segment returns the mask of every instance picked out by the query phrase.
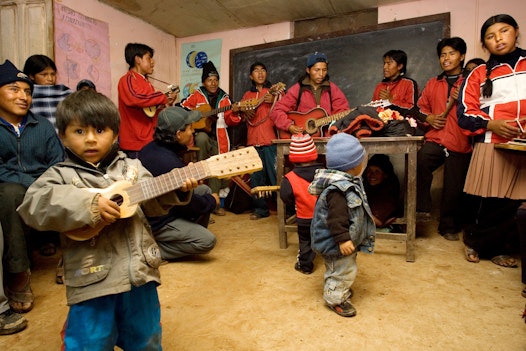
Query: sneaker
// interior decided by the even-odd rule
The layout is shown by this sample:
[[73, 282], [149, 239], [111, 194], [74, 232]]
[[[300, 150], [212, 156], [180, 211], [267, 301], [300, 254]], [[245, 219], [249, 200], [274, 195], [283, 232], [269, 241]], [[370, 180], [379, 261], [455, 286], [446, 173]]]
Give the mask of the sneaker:
[[15, 312], [11, 309], [8, 310], [0, 314], [0, 335], [8, 335], [16, 333], [26, 328], [28, 321], [24, 317], [24, 316], [20, 314]]
[[348, 300], [338, 305], [328, 305], [329, 308], [339, 315], [345, 317], [352, 317], [356, 315], [357, 313], [356, 309], [354, 307], [349, 300]]
[[428, 212], [416, 212], [416, 222], [418, 223], [422, 223], [429, 222], [431, 219], [431, 214]]
[[311, 274], [313, 271], [313, 269], [309, 270], [305, 269], [301, 267], [299, 262], [296, 262], [294, 269], [299, 272], [307, 275]]

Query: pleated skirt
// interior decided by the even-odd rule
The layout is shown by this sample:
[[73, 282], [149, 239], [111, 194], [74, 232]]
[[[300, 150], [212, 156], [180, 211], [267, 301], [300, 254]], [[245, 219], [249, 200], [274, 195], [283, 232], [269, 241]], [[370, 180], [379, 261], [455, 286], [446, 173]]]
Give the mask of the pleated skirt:
[[495, 148], [495, 144], [485, 143], [476, 143], [474, 149], [464, 186], [464, 191], [469, 194], [485, 197], [507, 198], [517, 200], [526, 200], [526, 151], [520, 151]]

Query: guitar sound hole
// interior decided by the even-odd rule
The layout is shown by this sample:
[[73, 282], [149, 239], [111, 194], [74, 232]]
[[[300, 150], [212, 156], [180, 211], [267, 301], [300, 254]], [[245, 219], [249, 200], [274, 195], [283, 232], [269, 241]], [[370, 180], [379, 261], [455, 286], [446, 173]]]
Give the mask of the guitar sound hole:
[[123, 195], [118, 194], [114, 194], [110, 199], [112, 201], [118, 204], [119, 206], [122, 205], [122, 204], [124, 200], [122, 196]]

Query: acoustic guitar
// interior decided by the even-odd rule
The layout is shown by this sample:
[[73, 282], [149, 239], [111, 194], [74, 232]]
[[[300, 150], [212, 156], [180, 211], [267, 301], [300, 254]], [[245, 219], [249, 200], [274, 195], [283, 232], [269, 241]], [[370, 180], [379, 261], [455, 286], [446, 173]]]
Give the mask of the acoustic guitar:
[[[181, 187], [186, 179], [193, 178], [199, 180], [211, 177], [223, 178], [255, 172], [262, 169], [262, 161], [254, 147], [246, 147], [233, 151], [213, 156], [205, 160], [180, 168], [176, 168], [165, 174], [133, 184], [127, 181], [118, 181], [106, 188], [86, 188], [85, 190], [92, 193], [99, 193], [103, 196], [117, 203], [120, 208], [121, 218], [127, 218], [132, 216], [141, 202], [157, 197]], [[104, 222], [95, 227], [86, 226], [63, 233], [73, 240], [82, 241], [88, 240], [97, 235], [108, 224]]]
[[[213, 110], [209, 104], [200, 105], [195, 109], [201, 111], [203, 117], [198, 121], [191, 124], [194, 129], [202, 129], [208, 132], [212, 131], [211, 130], [211, 126], [217, 118], [217, 114], [231, 109], [236, 104], [240, 106], [241, 110], [253, 110], [260, 106], [264, 101], [265, 97], [264, 95], [259, 98], [255, 98], [241, 101], [237, 103], [219, 108]], [[278, 94], [285, 90], [286, 85], [282, 82], [278, 82], [269, 88], [269, 92], [274, 95]]]
[[[328, 115], [325, 109], [320, 107], [316, 107], [305, 113], [294, 111], [287, 112], [287, 117], [292, 120], [294, 124], [301, 127], [302, 129], [313, 137], [318, 137], [322, 136], [321, 127], [343, 118], [356, 109], [357, 108], [348, 109], [332, 115]], [[391, 103], [387, 100], [376, 100], [360, 106], [383, 107], [391, 106]], [[291, 135], [288, 131], [279, 130], [279, 139], [290, 139]]]
[[[157, 104], [156, 106], [151, 106], [143, 108], [144, 113], [149, 117], [151, 118], [154, 117], [155, 114], [158, 108]], [[164, 94], [168, 97], [170, 93], [176, 93], [176, 94], [180, 92], [180, 90], [179, 86], [173, 85], [169, 85], [168, 88], [169, 90]]]
[[202, 116], [200, 120], [192, 123], [192, 127], [197, 130], [202, 129], [207, 132], [211, 132], [211, 127], [214, 121], [218, 119], [217, 114], [223, 112], [230, 110], [234, 105], [238, 105], [241, 110], [248, 110], [257, 108], [260, 103], [258, 99], [254, 98], [253, 99], [243, 100], [233, 104], [214, 109], [208, 104], [204, 104], [199, 106], [194, 109], [201, 111]]

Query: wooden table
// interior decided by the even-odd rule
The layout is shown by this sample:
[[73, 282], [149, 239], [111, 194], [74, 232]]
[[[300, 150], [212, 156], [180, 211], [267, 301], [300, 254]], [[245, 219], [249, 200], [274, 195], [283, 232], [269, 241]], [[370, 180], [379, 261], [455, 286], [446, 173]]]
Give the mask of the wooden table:
[[[411, 262], [415, 262], [415, 241], [416, 219], [416, 184], [417, 152], [419, 147], [423, 141], [423, 137], [374, 137], [364, 138], [360, 140], [369, 155], [376, 154], [405, 154], [404, 181], [401, 190], [405, 190], [404, 203], [404, 217], [397, 219], [396, 224], [400, 224], [404, 227], [406, 231], [402, 233], [394, 233], [376, 232], [377, 238], [382, 239], [401, 240], [406, 242], [406, 261]], [[296, 225], [287, 223], [284, 204], [278, 196], [277, 200], [279, 247], [285, 249], [288, 245], [288, 241], [287, 232], [297, 232]], [[284, 173], [285, 156], [289, 154], [290, 140], [281, 140], [273, 140], [273, 143], [277, 145], [277, 184], [280, 184]], [[314, 138], [314, 142], [319, 154], [325, 154], [325, 149], [328, 138]]]

